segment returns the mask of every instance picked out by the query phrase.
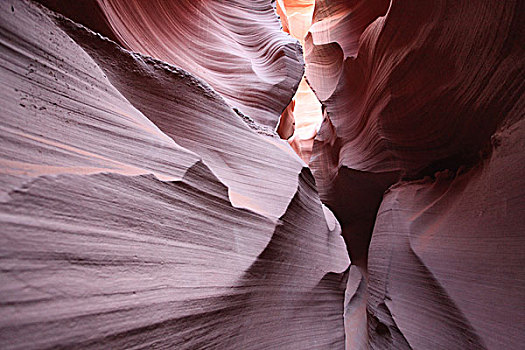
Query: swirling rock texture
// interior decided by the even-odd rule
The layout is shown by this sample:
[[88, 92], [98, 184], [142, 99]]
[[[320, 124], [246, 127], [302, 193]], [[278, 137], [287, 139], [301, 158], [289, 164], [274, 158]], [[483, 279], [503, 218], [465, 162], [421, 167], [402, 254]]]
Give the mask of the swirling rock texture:
[[[267, 0], [249, 1], [242, 0], [238, 1], [163, 1], [99, 0], [91, 5], [100, 9], [104, 14], [112, 33], [125, 48], [152, 56], [182, 68], [205, 80], [212, 87], [231, 105], [261, 124], [273, 127], [277, 124], [278, 117], [292, 97], [302, 73], [302, 51], [300, 45], [280, 30], [280, 24], [271, 3]], [[56, 7], [66, 9], [70, 8], [69, 1], [63, 2]], [[93, 20], [81, 15], [82, 19], [89, 27]]]
[[524, 187], [525, 162], [523, 122], [525, 97], [523, 2], [515, 1], [334, 1], [316, 1], [314, 23], [305, 41], [306, 77], [325, 109], [323, 124], [315, 141], [310, 164], [322, 199], [339, 219], [352, 262], [346, 294], [345, 312], [346, 346], [352, 349], [519, 349], [525, 341], [525, 256]]
[[28, 1], [17, 0], [0, 3], [0, 74], [5, 85], [0, 89], [3, 112], [1, 127], [1, 220], [0, 347], [4, 349], [79, 348], [174, 348], [178, 349], [215, 348], [341, 348], [344, 342], [343, 301], [348, 258], [337, 221], [320, 202], [311, 174], [287, 143], [274, 136], [261, 135], [248, 126], [246, 116], [234, 110], [211, 86], [185, 70], [146, 56], [130, 52], [95, 33]]
[[294, 40], [280, 30], [280, 23], [269, 0], [248, 1], [244, 0], [227, 1], [161, 0], [148, 1], [110, 0], [81, 0], [72, 5], [69, 0], [39, 0], [43, 4], [116, 41], [125, 48], [157, 58], [182, 68], [204, 80], [230, 104], [259, 123], [273, 128], [277, 124], [279, 116], [293, 96], [303, 71], [302, 66], [303, 61], [301, 46]]
[[[0, 349], [76, 348], [277, 349], [521, 349], [525, 341], [525, 137], [524, 124], [525, 106], [524, 5], [519, 0], [455, 1], [316, 0], [237, 0], [231, 1], [7, 0], [0, 3], [0, 65], [2, 118], [0, 124]], [[300, 43], [304, 45], [306, 79]]]

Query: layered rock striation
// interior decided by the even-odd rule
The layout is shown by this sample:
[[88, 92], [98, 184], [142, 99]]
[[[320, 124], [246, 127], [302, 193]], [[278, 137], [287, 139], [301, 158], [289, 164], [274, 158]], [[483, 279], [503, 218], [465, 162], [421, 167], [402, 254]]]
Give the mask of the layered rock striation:
[[[126, 348], [143, 347], [189, 349], [202, 348], [307, 348], [315, 344], [320, 348], [341, 348], [344, 342], [343, 301], [348, 259], [337, 221], [320, 202], [311, 173], [284, 140], [265, 133], [241, 111], [236, 111], [213, 87], [190, 72], [148, 56], [131, 52], [90, 30], [27, 0], [3, 2], [0, 9], [0, 73], [5, 86], [0, 90], [3, 115], [0, 131], [2, 136], [0, 212], [1, 224], [0, 345], [4, 349], [71, 348]], [[285, 52], [289, 42], [273, 37], [270, 46], [277, 42]]]
[[450, 1], [320, 0], [236, 1], [10, 0], [0, 3], [0, 63], [2, 119], [0, 123], [0, 348], [5, 349], [73, 348], [290, 349], [520, 349], [525, 341], [525, 224], [522, 217], [525, 210], [525, 63], [521, 1]]
[[525, 208], [523, 200], [524, 149], [523, 135], [525, 59], [523, 42], [522, 3], [517, 1], [480, 3], [465, 1], [408, 2], [404, 1], [317, 1], [313, 24], [305, 44], [306, 77], [324, 107], [324, 120], [314, 145], [310, 164], [322, 199], [339, 219], [353, 265], [349, 273], [345, 314], [347, 349], [484, 349], [519, 348], [524, 341], [523, 298], [525, 294], [524, 274], [524, 225], [519, 219]]
[[[301, 45], [280, 30], [280, 24], [270, 1], [264, 0], [249, 1], [243, 0], [228, 1], [158, 0], [150, 1], [108, 0], [83, 0], [72, 6], [69, 1], [55, 0], [40, 0], [40, 2], [84, 25], [95, 30], [101, 28], [103, 34], [112, 38], [125, 48], [151, 56], [181, 68], [204, 80], [226, 100], [229, 105], [238, 109], [259, 123], [273, 128], [277, 124], [279, 116], [290, 101], [303, 73], [303, 62]], [[92, 13], [102, 13], [102, 16], [86, 15], [85, 7], [93, 8]]]

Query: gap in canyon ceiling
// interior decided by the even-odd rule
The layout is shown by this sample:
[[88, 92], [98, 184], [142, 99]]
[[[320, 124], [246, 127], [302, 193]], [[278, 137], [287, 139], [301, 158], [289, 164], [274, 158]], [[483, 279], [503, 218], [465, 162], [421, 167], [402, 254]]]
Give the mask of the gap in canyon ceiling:
[[[303, 76], [296, 93], [291, 102], [281, 116], [277, 130], [278, 134], [289, 143], [297, 154], [308, 164], [312, 153], [313, 141], [321, 125], [322, 119], [321, 105], [314, 93], [311, 89], [306, 80], [306, 76]], [[281, 0], [277, 0], [276, 5], [276, 10], [281, 19], [282, 29], [300, 42], [303, 49], [304, 56], [305, 38], [311, 25], [315, 6], [315, 0], [291, 1]]]

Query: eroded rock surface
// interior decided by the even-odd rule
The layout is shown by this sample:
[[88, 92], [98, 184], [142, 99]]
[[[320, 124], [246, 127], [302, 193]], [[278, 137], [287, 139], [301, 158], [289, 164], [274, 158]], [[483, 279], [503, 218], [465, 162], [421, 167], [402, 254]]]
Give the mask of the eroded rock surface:
[[318, 1], [305, 50], [307, 80], [324, 106], [325, 118], [315, 142], [310, 162], [322, 200], [329, 206], [340, 221], [353, 266], [349, 273], [345, 314], [347, 348], [402, 349], [486, 349], [519, 348], [524, 341], [523, 299], [525, 295], [523, 257], [525, 224], [518, 221], [525, 209], [523, 201], [523, 135], [525, 59], [523, 41], [523, 4], [517, 1], [476, 3], [467, 1], [410, 2], [406, 1]]
[[[313, 141], [322, 122], [322, 106], [308, 84], [304, 76], [292, 101], [287, 108], [281, 115], [277, 131], [282, 138], [287, 140], [290, 145], [306, 164], [309, 163], [312, 151]], [[287, 32], [299, 41], [304, 46], [307, 33], [311, 25], [315, 4], [315, 0], [278, 0], [276, 7], [277, 11], [282, 21], [283, 31]]]
[[[378, 213], [370, 247], [368, 266], [369, 274], [369, 317], [379, 322], [376, 328], [384, 327], [385, 333], [371, 338], [372, 344], [386, 344], [389, 348], [404, 349], [450, 348], [459, 349], [519, 349], [523, 343], [523, 326], [525, 282], [522, 277], [525, 269], [523, 214], [525, 203], [524, 120], [515, 124], [507, 125], [494, 135], [495, 146], [491, 155], [469, 171], [439, 172], [434, 179], [428, 178], [416, 181], [401, 182], [390, 189], [385, 195]], [[392, 335], [399, 332], [404, 339]]]
[[270, 1], [266, 0], [205, 1], [179, 0], [130, 1], [126, 0], [84, 0], [79, 2], [104, 14], [101, 18], [88, 17], [79, 4], [75, 6], [79, 9], [75, 12], [69, 1], [51, 0], [39, 0], [43, 3], [92, 29], [103, 28], [125, 48], [151, 56], [181, 68], [204, 80], [231, 105], [261, 124], [273, 127], [277, 124], [279, 116], [292, 98], [303, 72], [303, 58], [300, 44], [280, 30], [280, 24]]
[[127, 51], [115, 43], [29, 1], [2, 2], [0, 10], [0, 75], [5, 84], [0, 91], [3, 115], [0, 131], [2, 135], [0, 212], [1, 224], [0, 345], [4, 349], [69, 348], [254, 348], [341, 348], [344, 342], [342, 309], [348, 259], [338, 224], [319, 200], [312, 176], [285, 141], [255, 132], [211, 86], [191, 73], [156, 59]]
[[[0, 128], [0, 349], [74, 348], [295, 349], [520, 349], [525, 342], [525, 220], [525, 124], [524, 5], [519, 1], [341, 1], [308, 0], [246, 1], [7, 0], [0, 4], [0, 65], [2, 118]], [[312, 117], [318, 112], [315, 97], [323, 104], [321, 128]], [[305, 80], [300, 44], [289, 33], [305, 45]]]

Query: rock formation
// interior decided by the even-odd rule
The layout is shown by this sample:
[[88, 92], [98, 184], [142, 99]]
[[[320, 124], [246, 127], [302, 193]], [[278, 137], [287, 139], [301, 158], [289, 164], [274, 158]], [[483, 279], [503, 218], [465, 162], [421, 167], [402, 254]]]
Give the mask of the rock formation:
[[[280, 136], [288, 142], [305, 163], [309, 163], [312, 152], [313, 142], [321, 124], [322, 120], [321, 104], [320, 103], [308, 84], [305, 77], [303, 78], [292, 101], [285, 111], [281, 115], [277, 131]], [[315, 0], [277, 0], [276, 10], [281, 19], [283, 26], [283, 31], [287, 32], [299, 41], [304, 46], [306, 36], [312, 21], [312, 17], [315, 6]]]
[[525, 84], [524, 5], [519, 1], [436, 0], [431, 2], [391, 0], [277, 0], [143, 1], [133, 0], [7, 0], [0, 3], [0, 103], [2, 107], [0, 171], [0, 349], [80, 348], [269, 349], [521, 349], [525, 341], [525, 133]]
[[190, 73], [153, 58], [126, 51], [118, 45], [62, 17], [24, 0], [1, 4], [2, 81], [8, 83], [2, 90], [2, 200], [0, 204], [2, 221], [2, 266], [0, 343], [6, 350], [55, 347], [90, 348], [162, 347], [184, 349], [207, 348], [250, 348], [343, 347], [343, 299], [348, 258], [337, 222], [320, 203], [311, 175], [284, 140], [256, 133], [213, 88]]
[[441, 1], [425, 2], [393, 1], [322, 1], [317, 1], [313, 24], [306, 40], [306, 77], [325, 108], [325, 118], [315, 142], [310, 164], [322, 199], [334, 212], [340, 223], [352, 262], [345, 305], [346, 344], [349, 349], [516, 349], [523, 347], [525, 276], [524, 224], [520, 219], [525, 208], [523, 125], [525, 64], [522, 15], [523, 3], [516, 1], [501, 2]]
[[[91, 28], [101, 28], [125, 48], [151, 56], [186, 70], [207, 83], [221, 95], [228, 103], [262, 124], [274, 127], [277, 123], [276, 115], [280, 114], [293, 95], [302, 72], [302, 52], [299, 44], [280, 30], [280, 24], [273, 8], [268, 0], [201, 1], [187, 0], [154, 0], [148, 1], [132, 0], [81, 0], [85, 5], [74, 12], [68, 0], [41, 0], [41, 2]], [[101, 18], [86, 17], [84, 7], [91, 7], [106, 16]]]

